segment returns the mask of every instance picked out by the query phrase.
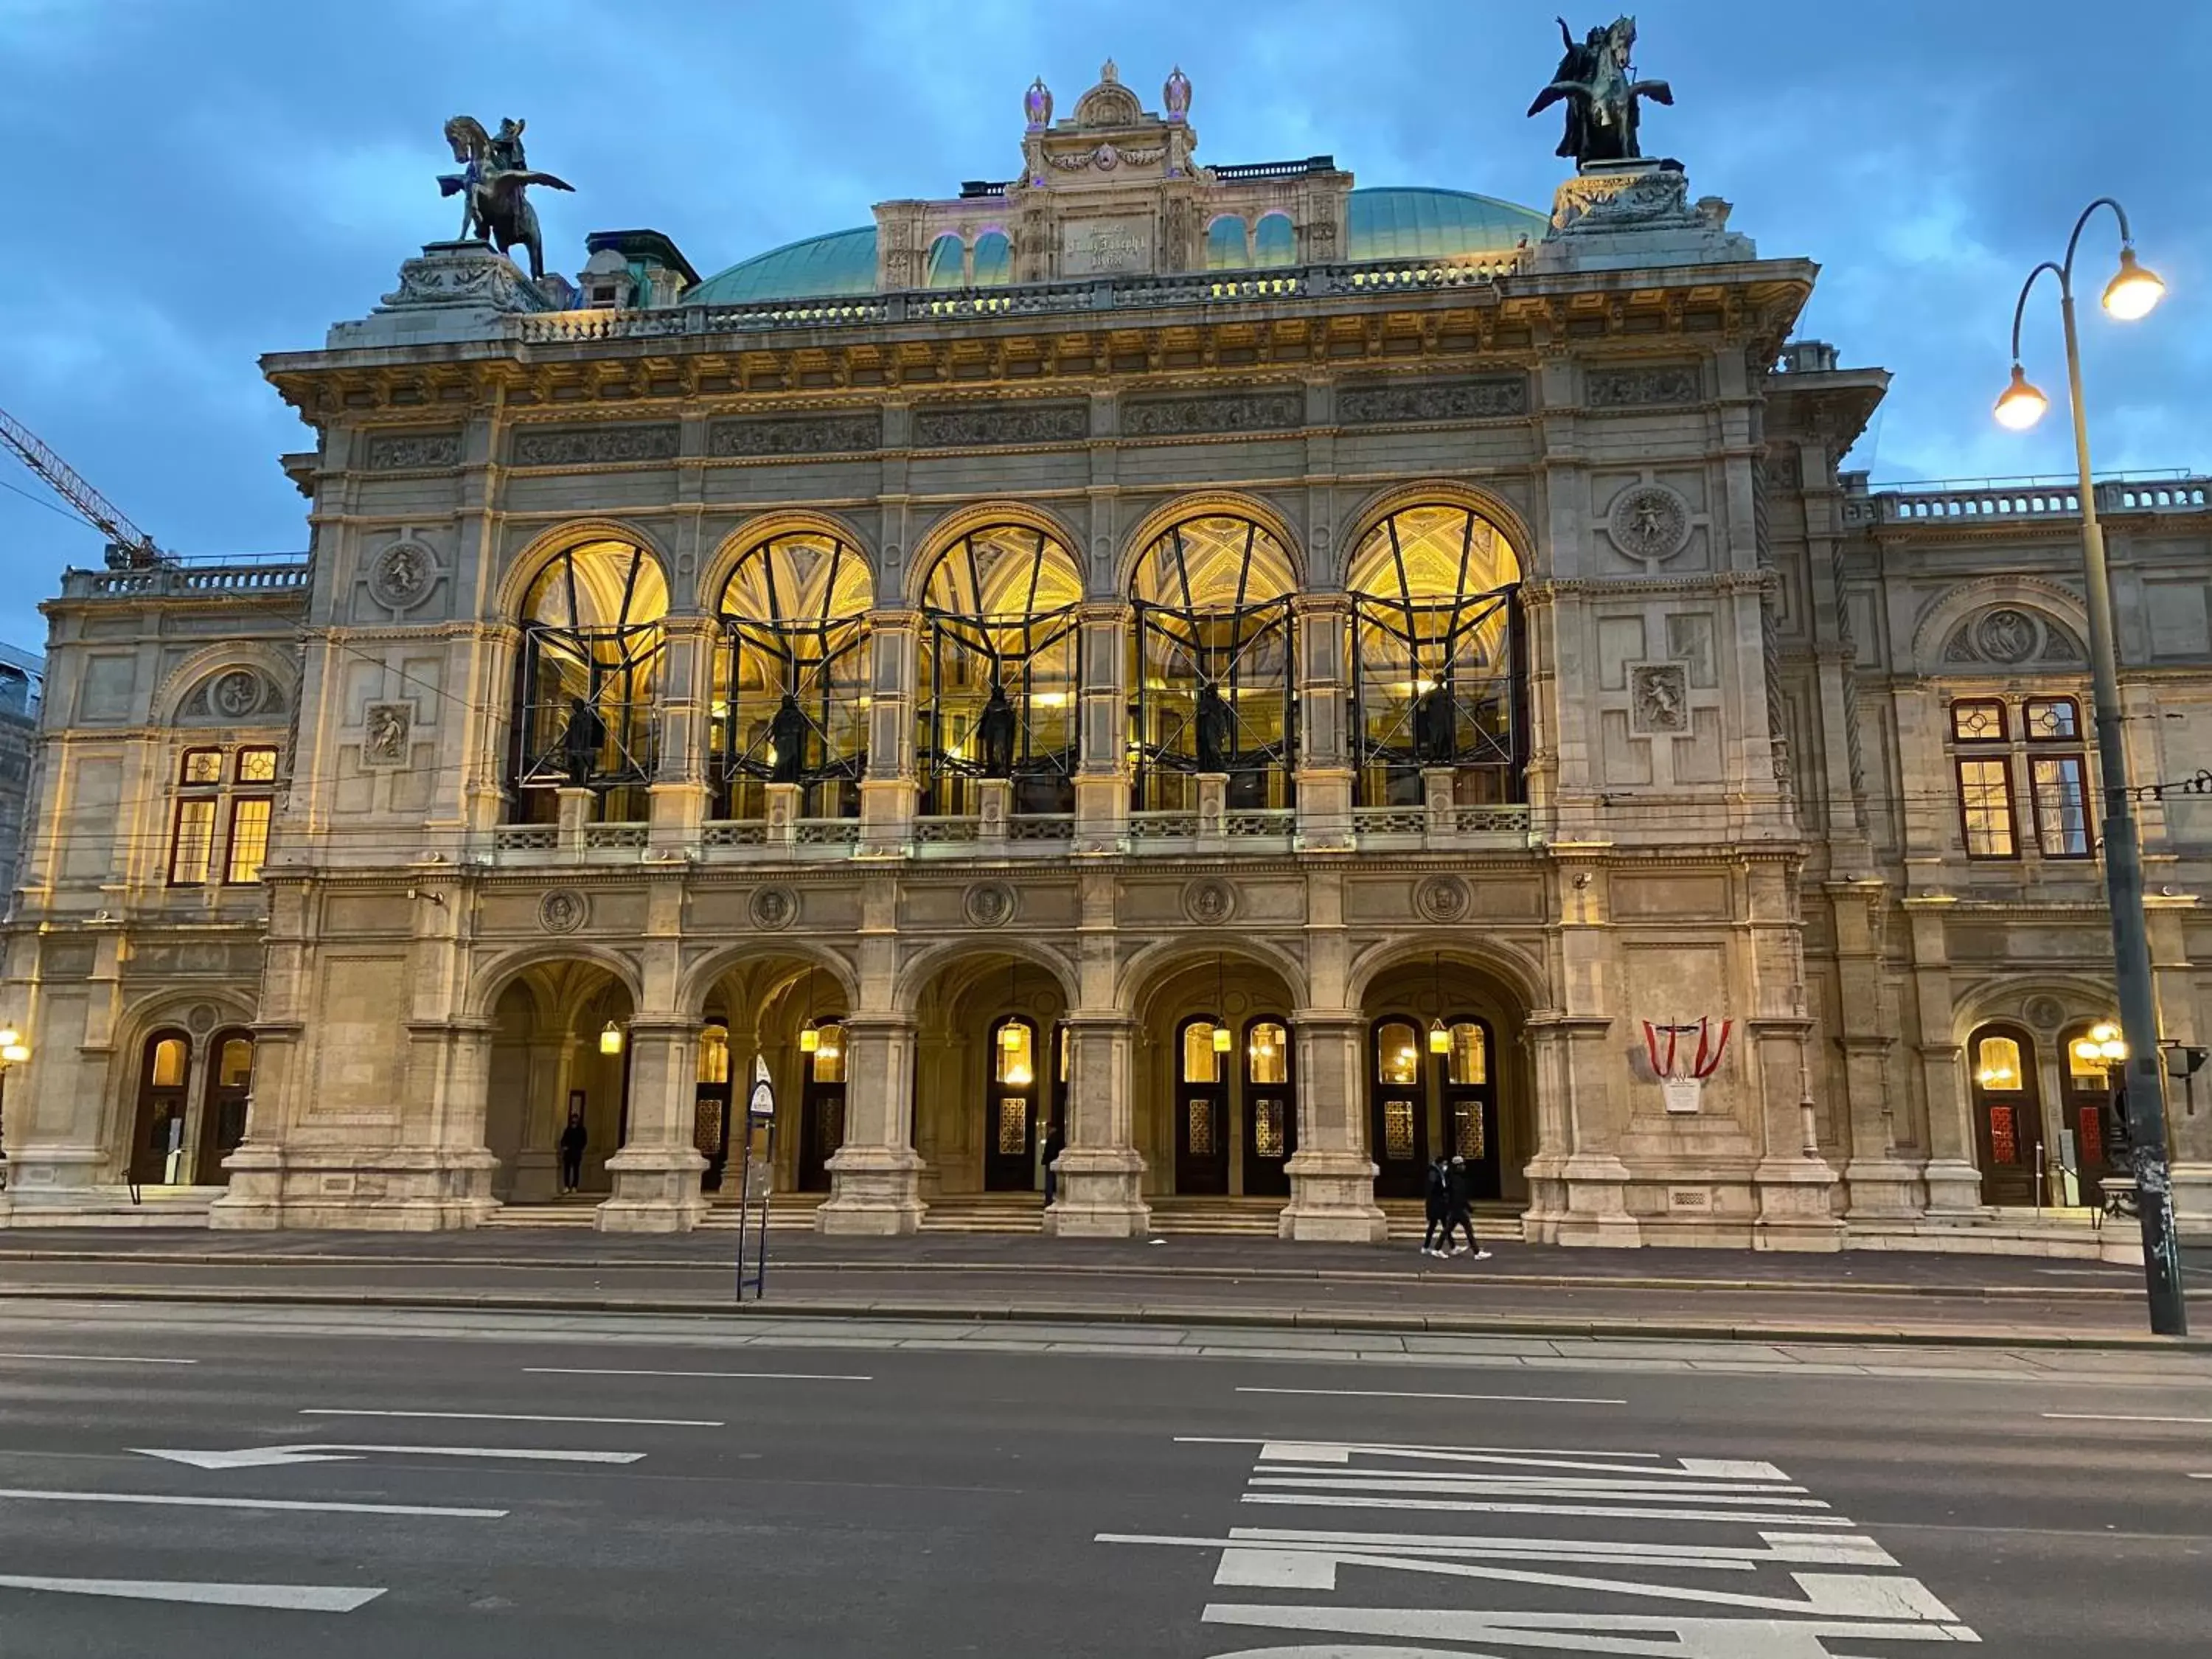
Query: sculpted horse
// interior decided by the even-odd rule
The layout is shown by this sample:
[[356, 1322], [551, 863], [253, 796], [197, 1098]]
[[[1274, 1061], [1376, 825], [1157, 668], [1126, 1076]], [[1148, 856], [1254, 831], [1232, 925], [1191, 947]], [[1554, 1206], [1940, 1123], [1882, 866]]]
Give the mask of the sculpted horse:
[[1647, 98], [1669, 106], [1674, 102], [1670, 86], [1662, 80], [1636, 80], [1632, 60], [1637, 34], [1634, 18], [1624, 15], [1607, 27], [1591, 29], [1583, 41], [1577, 44], [1563, 18], [1558, 20], [1566, 52], [1551, 82], [1527, 112], [1531, 118], [1558, 101], [1568, 100], [1565, 132], [1555, 153], [1575, 159], [1578, 164], [1640, 158], [1638, 137], [1639, 99]]
[[532, 280], [544, 276], [542, 242], [538, 219], [525, 191], [533, 183], [567, 191], [574, 187], [555, 175], [528, 168], [521, 139], [526, 122], [505, 118], [496, 136], [491, 135], [473, 117], [458, 116], [447, 121], [443, 131], [456, 161], [465, 164], [462, 174], [440, 176], [442, 195], [463, 194], [464, 213], [460, 238], [493, 242], [502, 254], [517, 246], [527, 249]]

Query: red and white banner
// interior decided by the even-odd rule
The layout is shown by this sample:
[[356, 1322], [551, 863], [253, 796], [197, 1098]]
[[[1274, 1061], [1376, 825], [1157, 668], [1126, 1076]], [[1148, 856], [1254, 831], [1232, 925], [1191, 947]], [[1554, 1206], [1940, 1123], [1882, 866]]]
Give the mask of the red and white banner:
[[[1647, 1052], [1655, 1075], [1662, 1079], [1707, 1079], [1718, 1069], [1732, 1029], [1732, 1021], [1718, 1021], [1717, 1036], [1713, 1021], [1702, 1018], [1693, 1024], [1643, 1024]], [[1694, 1034], [1694, 1047], [1687, 1040]]]

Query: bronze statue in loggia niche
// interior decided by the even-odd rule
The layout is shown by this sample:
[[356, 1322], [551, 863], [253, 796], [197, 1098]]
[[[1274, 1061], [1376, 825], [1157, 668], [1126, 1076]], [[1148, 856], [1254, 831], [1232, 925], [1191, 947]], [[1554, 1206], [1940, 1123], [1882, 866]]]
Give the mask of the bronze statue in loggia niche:
[[1565, 133], [1555, 154], [1572, 158], [1578, 165], [1639, 159], [1643, 153], [1638, 143], [1639, 100], [1645, 98], [1671, 106], [1675, 100], [1667, 81], [1636, 79], [1632, 59], [1637, 34], [1634, 17], [1623, 15], [1609, 26], [1592, 28], [1578, 44], [1563, 18], [1557, 19], [1566, 51], [1552, 80], [1528, 109], [1531, 118], [1558, 102], [1566, 103]]

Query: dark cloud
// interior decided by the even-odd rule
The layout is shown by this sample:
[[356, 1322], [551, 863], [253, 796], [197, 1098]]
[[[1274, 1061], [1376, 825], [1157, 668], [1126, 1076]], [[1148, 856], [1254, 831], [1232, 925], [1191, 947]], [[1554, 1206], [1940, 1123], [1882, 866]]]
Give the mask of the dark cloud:
[[[392, 0], [377, 8], [261, 0], [0, 0], [0, 154], [7, 157], [9, 327], [0, 331], [0, 404], [31, 423], [166, 544], [192, 554], [301, 546], [301, 505], [275, 463], [307, 434], [258, 378], [260, 352], [317, 344], [331, 320], [365, 313], [416, 243], [451, 234], [454, 215], [429, 179], [447, 161], [438, 130], [454, 112], [530, 118], [533, 158], [580, 187], [540, 201], [550, 254], [573, 270], [589, 228], [647, 224], [666, 229], [706, 270], [799, 236], [866, 222], [871, 203], [1012, 172], [1023, 88], [1042, 71], [1067, 108], [1109, 53], [1148, 99], [1175, 63], [1192, 76], [1204, 158], [1230, 161], [1332, 152], [1364, 183], [1445, 185], [1541, 204], [1559, 177], [1550, 125], [1520, 114], [1557, 55], [1551, 5], [1489, 0], [1289, 0], [1101, 9], [988, 0], [477, 4]], [[2059, 422], [2022, 439], [1990, 425], [2018, 280], [2036, 260], [2057, 254], [2081, 204], [2104, 191], [2129, 202], [2143, 255], [2172, 284], [2170, 306], [2134, 330], [2084, 318], [2100, 466], [2204, 470], [2203, 299], [2212, 270], [2195, 99], [2160, 91], [2158, 68], [2205, 61], [2212, 6], [2066, 0], [1858, 0], [1851, 8], [1675, 2], [1639, 7], [1642, 68], [1673, 81], [1680, 102], [1650, 117], [1649, 147], [1686, 160], [1696, 190], [1727, 197], [1765, 254], [1812, 257], [1824, 271], [1803, 328], [1898, 374], [1887, 409], [1855, 459], [1884, 478], [2061, 471], [2071, 459]], [[97, 562], [98, 541], [17, 495], [0, 492], [0, 637], [34, 643], [44, 631], [31, 606], [64, 562]], [[2028, 335], [2032, 375], [2059, 389], [2056, 318], [2039, 302]], [[2099, 225], [2084, 260], [2100, 284], [2113, 241]]]

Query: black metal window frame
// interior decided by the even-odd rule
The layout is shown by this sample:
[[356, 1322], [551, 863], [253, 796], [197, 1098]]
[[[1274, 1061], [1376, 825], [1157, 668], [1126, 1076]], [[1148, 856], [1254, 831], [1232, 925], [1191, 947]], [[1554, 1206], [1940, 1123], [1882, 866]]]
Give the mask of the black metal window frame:
[[[967, 600], [964, 611], [925, 602], [922, 611], [927, 672], [915, 715], [916, 758], [925, 811], [948, 811], [963, 781], [990, 776], [992, 770], [975, 730], [951, 735], [945, 728], [945, 666], [963, 653], [988, 664], [991, 681], [1006, 690], [1013, 716], [1012, 753], [1006, 775], [1013, 781], [1014, 811], [1072, 812], [1073, 776], [1079, 765], [1080, 600], [1039, 611], [1036, 600], [1050, 553], [1065, 559], [1080, 583], [1080, 569], [1066, 549], [1046, 532], [1024, 525], [1002, 523], [978, 527], [946, 549], [932, 568], [924, 595], [935, 588], [939, 574], [951, 567], [956, 597]], [[987, 613], [975, 553], [976, 538], [1008, 530], [1033, 538], [1026, 599], [1019, 615]], [[1067, 697], [1064, 744], [1042, 750], [1037, 748], [1038, 670], [1062, 644], [1070, 647], [1064, 693]]]
[[[1454, 506], [1465, 518], [1456, 580], [1450, 593], [1416, 596], [1397, 526], [1405, 507], [1382, 520], [1398, 585], [1397, 595], [1353, 588], [1350, 647], [1351, 735], [1354, 750], [1356, 800], [1362, 805], [1418, 805], [1422, 772], [1431, 766], [1503, 774], [1496, 799], [1507, 802], [1525, 801], [1528, 735], [1524, 621], [1518, 582], [1470, 593], [1468, 586], [1480, 514]], [[1436, 744], [1416, 729], [1423, 679], [1443, 694], [1451, 720], [1448, 743]], [[1370, 718], [1372, 688], [1384, 672], [1393, 680], [1406, 677], [1417, 689], [1392, 720]], [[1495, 663], [1467, 660], [1467, 647], [1487, 637], [1499, 641], [1502, 659]], [[1370, 660], [1370, 641], [1388, 638], [1403, 651], [1387, 664]], [[1379, 779], [1383, 800], [1371, 799]]]
[[[1224, 701], [1232, 721], [1232, 741], [1219, 769], [1231, 778], [1231, 806], [1265, 806], [1277, 804], [1264, 787], [1270, 772], [1282, 779], [1281, 806], [1294, 801], [1297, 714], [1292, 593], [1259, 601], [1248, 598], [1258, 537], [1269, 533], [1255, 520], [1222, 514], [1244, 525], [1245, 543], [1234, 598], [1226, 606], [1196, 603], [1182, 532], [1190, 520], [1170, 526], [1145, 550], [1144, 559], [1158, 557], [1164, 545], [1173, 553], [1171, 568], [1182, 605], [1132, 599], [1134, 682], [1132, 701], [1133, 805], [1143, 811], [1160, 775], [1188, 776], [1205, 770], [1194, 726], [1199, 701], [1209, 687]], [[1245, 720], [1243, 691], [1255, 682], [1250, 665], [1271, 641], [1279, 647], [1282, 710], [1279, 737], [1270, 742]], [[1192, 712], [1154, 734], [1157, 701], [1146, 671], [1154, 641], [1161, 641], [1167, 661], [1179, 654], [1190, 665]], [[1188, 732], [1192, 739], [1187, 750], [1181, 744]]]
[[[576, 581], [575, 557], [593, 544], [583, 544], [559, 553], [531, 585], [533, 599], [550, 579], [562, 584], [569, 623], [526, 620], [518, 665], [511, 773], [517, 793], [574, 785], [599, 792], [650, 783], [656, 768], [659, 732], [657, 695], [667, 648], [665, 606], [650, 618], [633, 619], [642, 572], [658, 568], [647, 550], [633, 544], [614, 624], [584, 627], [574, 620], [586, 613]], [[602, 726], [585, 768], [577, 767], [580, 748], [571, 750], [574, 691], [562, 692], [555, 663], [582, 670], [586, 705]]]
[[[719, 817], [733, 816], [737, 796], [746, 783], [797, 782], [805, 792], [805, 816], [832, 817], [858, 816], [858, 783], [866, 771], [870, 625], [868, 606], [843, 615], [833, 614], [840, 574], [849, 559], [869, 576], [872, 604], [872, 575], [861, 552], [837, 536], [809, 537], [827, 543], [831, 562], [817, 613], [809, 617], [787, 616], [778, 583], [775, 550], [787, 537], [769, 538], [749, 550], [732, 570], [717, 603], [723, 633], [718, 656], [708, 764]], [[742, 721], [740, 684], [748, 655], [775, 665], [763, 678], [795, 698], [805, 721], [805, 755], [796, 769], [778, 763], [773, 715], [749, 732]], [[730, 593], [755, 559], [761, 561], [771, 616], [753, 617], [730, 611]]]

